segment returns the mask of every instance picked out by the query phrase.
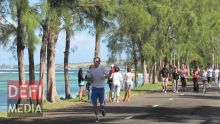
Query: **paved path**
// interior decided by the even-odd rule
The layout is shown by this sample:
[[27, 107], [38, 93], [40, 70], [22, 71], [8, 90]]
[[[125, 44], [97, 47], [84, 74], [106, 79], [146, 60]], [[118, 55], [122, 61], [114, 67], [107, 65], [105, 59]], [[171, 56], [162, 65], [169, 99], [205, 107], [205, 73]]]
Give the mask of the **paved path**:
[[[216, 85], [210, 89], [209, 88], [206, 94], [201, 93], [201, 88], [200, 93], [196, 93], [192, 92], [192, 83], [186, 92], [172, 93], [172, 91], [168, 91], [168, 93], [156, 92], [147, 93], [141, 94], [131, 98], [133, 99], [129, 102], [111, 103], [107, 103], [106, 110], [106, 117], [101, 118], [100, 123], [109, 123], [132, 124], [149, 124], [175, 124], [179, 123], [190, 124], [220, 124], [220, 97], [219, 90]], [[55, 112], [45, 112], [44, 117], [36, 118], [8, 119], [4, 120], [0, 120], [0, 124], [26, 124], [31, 122], [31, 124], [75, 124], [86, 123], [90, 124], [94, 123], [94, 113], [93, 115], [91, 104], [85, 102], [85, 104], [64, 109], [53, 111]]]

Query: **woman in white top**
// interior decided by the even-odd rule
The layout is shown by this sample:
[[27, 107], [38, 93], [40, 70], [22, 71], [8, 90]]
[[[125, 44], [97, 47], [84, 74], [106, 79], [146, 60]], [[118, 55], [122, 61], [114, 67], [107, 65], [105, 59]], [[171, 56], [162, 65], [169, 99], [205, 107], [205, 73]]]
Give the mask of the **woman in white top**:
[[125, 82], [125, 94], [124, 101], [130, 101], [131, 87], [133, 83], [133, 73], [132, 75], [131, 70], [128, 66], [127, 71], [127, 73], [126, 73], [124, 78]]
[[114, 100], [116, 97], [116, 102], [118, 103], [119, 102], [118, 97], [120, 96], [120, 92], [122, 81], [122, 76], [120, 72], [118, 71], [120, 71], [119, 67], [115, 67], [115, 73], [112, 73], [111, 77], [109, 78], [112, 78], [113, 85], [114, 89], [113, 87], [114, 93]]
[[206, 87], [207, 77], [207, 73], [205, 67], [202, 69], [202, 74], [201, 78], [203, 83], [203, 93], [206, 93]]

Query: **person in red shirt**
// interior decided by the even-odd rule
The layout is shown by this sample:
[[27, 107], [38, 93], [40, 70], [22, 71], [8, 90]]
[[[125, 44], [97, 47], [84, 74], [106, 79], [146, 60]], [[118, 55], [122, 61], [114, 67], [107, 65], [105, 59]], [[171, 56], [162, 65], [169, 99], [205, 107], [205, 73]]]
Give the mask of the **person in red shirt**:
[[198, 66], [196, 66], [193, 72], [193, 78], [194, 88], [194, 92], [199, 92], [199, 88], [198, 79], [200, 78]]
[[[113, 90], [113, 86], [112, 79], [109, 77], [107, 82], [109, 86], [110, 91], [109, 92], [109, 101], [113, 102], [113, 97], [112, 96]], [[108, 75], [110, 75], [111, 77], [112, 73], [116, 72], [115, 71], [115, 67], [112, 63], [111, 68]]]

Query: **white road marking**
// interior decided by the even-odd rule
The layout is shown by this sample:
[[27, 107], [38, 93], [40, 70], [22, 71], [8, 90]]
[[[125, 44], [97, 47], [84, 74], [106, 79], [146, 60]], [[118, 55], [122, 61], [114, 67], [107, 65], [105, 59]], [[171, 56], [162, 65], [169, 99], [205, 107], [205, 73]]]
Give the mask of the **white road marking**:
[[169, 98], [169, 100], [173, 100], [173, 98]]
[[183, 96], [184, 95], [186, 94], [179, 94]]
[[130, 116], [128, 117], [124, 118], [127, 120], [133, 118], [135, 116]]
[[158, 105], [153, 105], [153, 108], [160, 106]]

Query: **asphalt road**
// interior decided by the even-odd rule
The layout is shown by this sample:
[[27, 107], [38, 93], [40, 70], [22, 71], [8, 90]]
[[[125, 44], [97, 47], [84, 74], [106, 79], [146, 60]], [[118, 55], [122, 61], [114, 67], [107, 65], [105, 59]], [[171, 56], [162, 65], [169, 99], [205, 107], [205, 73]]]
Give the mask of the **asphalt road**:
[[[184, 124], [220, 124], [220, 97], [219, 90], [216, 85], [211, 88], [209, 88], [206, 94], [203, 94], [201, 88], [199, 93], [194, 93], [193, 91], [192, 84], [189, 84], [186, 92], [173, 93], [170, 89], [167, 93], [157, 92], [150, 92], [131, 97], [133, 98], [128, 102], [111, 103], [109, 102], [106, 103], [106, 116], [101, 118], [99, 123], [109, 123], [132, 124], [175, 124], [179, 123]], [[34, 118], [6, 119], [0, 120], [0, 124], [29, 124], [27, 123], [36, 124], [90, 124], [95, 123], [95, 117], [92, 110], [91, 104], [87, 103], [75, 106], [68, 108], [52, 111], [54, 112], [45, 112], [43, 117]]]

